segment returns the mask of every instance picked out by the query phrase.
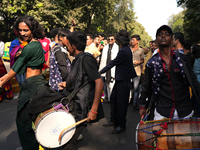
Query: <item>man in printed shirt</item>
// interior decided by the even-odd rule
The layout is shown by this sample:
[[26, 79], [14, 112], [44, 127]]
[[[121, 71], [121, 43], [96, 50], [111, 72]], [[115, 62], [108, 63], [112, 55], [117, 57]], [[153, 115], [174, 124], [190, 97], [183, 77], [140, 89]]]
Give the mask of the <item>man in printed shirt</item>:
[[153, 103], [155, 107], [154, 112], [154, 120], [158, 120], [164, 118], [164, 117], [169, 118], [187, 118], [193, 115], [194, 112], [191, 105], [189, 91], [189, 85], [185, 73], [183, 69], [183, 63], [180, 57], [181, 56], [186, 63], [187, 68], [190, 74], [192, 82], [197, 93], [200, 93], [200, 85], [191, 67], [188, 59], [182, 54], [179, 55], [173, 51], [171, 47], [172, 37], [173, 33], [171, 28], [167, 25], [163, 25], [157, 30], [156, 37], [156, 41], [159, 48], [159, 52], [152, 56], [150, 60], [146, 63], [145, 76], [144, 82], [142, 88], [142, 93], [140, 99], [140, 110], [139, 112], [141, 117], [145, 112], [145, 107], [147, 104], [146, 98], [153, 94]]

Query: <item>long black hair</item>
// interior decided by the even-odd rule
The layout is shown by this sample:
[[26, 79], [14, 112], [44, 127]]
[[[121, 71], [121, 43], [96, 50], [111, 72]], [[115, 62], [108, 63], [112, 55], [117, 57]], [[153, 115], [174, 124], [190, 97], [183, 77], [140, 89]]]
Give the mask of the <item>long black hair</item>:
[[38, 21], [33, 18], [35, 17], [29, 16], [25, 15], [27, 16], [23, 16], [16, 20], [16, 22], [14, 24], [14, 30], [19, 32], [19, 23], [23, 22], [28, 26], [31, 31], [31, 34], [32, 32], [34, 38], [41, 39], [44, 37], [43, 31], [44, 33], [44, 28], [40, 25]]

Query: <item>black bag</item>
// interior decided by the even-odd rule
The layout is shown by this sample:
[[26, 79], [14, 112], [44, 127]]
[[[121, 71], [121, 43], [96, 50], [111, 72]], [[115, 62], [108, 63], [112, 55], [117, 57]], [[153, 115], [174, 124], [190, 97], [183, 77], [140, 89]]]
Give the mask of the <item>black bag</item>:
[[78, 104], [73, 100], [69, 100], [69, 99], [64, 98], [62, 99], [62, 103], [65, 107], [67, 105], [69, 109], [69, 112], [74, 116], [76, 116], [78, 108]]
[[62, 93], [58, 93], [51, 89], [48, 85], [44, 85], [33, 97], [30, 101], [28, 105], [28, 112], [30, 116], [32, 121], [35, 121], [36, 118], [40, 113], [52, 108], [53, 107], [53, 103], [57, 102], [61, 102], [59, 101], [64, 97], [66, 96]]

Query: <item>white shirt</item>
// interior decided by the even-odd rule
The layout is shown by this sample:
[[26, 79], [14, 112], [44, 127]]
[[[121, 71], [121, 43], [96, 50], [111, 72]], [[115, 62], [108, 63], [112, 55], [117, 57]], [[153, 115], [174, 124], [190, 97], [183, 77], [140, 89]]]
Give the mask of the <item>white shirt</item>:
[[153, 54], [152, 55], [152, 56], [156, 54], [158, 51], [158, 49], [154, 50]]
[[0, 58], [2, 58], [4, 53], [5, 46], [4, 42], [0, 41]]

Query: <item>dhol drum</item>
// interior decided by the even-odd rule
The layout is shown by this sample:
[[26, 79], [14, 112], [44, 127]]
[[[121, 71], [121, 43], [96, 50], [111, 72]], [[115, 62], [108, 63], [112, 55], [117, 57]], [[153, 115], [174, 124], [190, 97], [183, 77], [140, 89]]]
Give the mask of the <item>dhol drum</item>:
[[176, 119], [155, 120], [149, 121], [141, 121], [138, 125], [136, 131], [136, 148], [140, 150], [152, 150], [153, 148], [157, 148], [157, 150], [176, 149], [193, 149], [200, 148], [200, 119], [196, 118], [197, 119], [182, 119], [184, 120]]
[[53, 108], [46, 111], [40, 114], [35, 120], [33, 129], [34, 129], [37, 141], [43, 146], [47, 148], [54, 148], [59, 147], [65, 144], [71, 139], [75, 132], [76, 128], [77, 127], [73, 127], [65, 131], [65, 132], [62, 136], [60, 143], [59, 140], [59, 136], [62, 130], [71, 125], [75, 124], [75, 120], [74, 118], [68, 111], [60, 109], [55, 109], [55, 106], [53, 110]]

